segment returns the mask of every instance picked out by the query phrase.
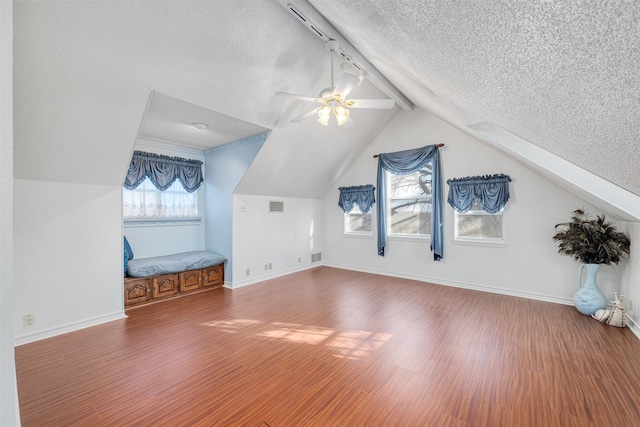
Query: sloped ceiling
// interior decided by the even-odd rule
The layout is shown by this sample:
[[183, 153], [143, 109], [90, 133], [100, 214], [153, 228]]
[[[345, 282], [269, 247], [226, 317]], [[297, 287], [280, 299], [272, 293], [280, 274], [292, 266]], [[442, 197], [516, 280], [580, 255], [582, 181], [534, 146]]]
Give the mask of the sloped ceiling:
[[[287, 11], [287, 0], [181, 1], [75, 1], [61, 2], [16, 1], [14, 7], [14, 171], [17, 178], [96, 184], [121, 185], [138, 132], [142, 131], [189, 146], [189, 137], [176, 129], [201, 119], [180, 116], [170, 128], [147, 126], [162, 118], [149, 102], [152, 92], [262, 128], [275, 129], [242, 185], [256, 193], [301, 196], [300, 182], [311, 183], [320, 195], [397, 111], [352, 110], [355, 128], [322, 127], [313, 119], [294, 125], [288, 121], [313, 107], [308, 103], [273, 96], [279, 91], [315, 96], [329, 84], [328, 55], [322, 42]], [[336, 32], [352, 44], [353, 54], [361, 54], [414, 104], [464, 126], [477, 122], [489, 121], [635, 194], [640, 196], [639, 97], [640, 3], [636, 2], [459, 2], [291, 0], [296, 5], [315, 8]], [[361, 98], [387, 98], [388, 91], [366, 80], [352, 95]], [[194, 141], [193, 146], [201, 149], [218, 145], [226, 138]]]
[[490, 121], [535, 144], [640, 196], [640, 41], [640, 1], [583, 2], [567, 1], [469, 1], [461, 2], [443, 1], [354, 2], [310, 0], [311, 4], [323, 15], [398, 88], [417, 105], [425, 109], [456, 115], [455, 105], [485, 120]]
[[266, 128], [217, 112], [192, 104], [188, 102], [153, 91], [150, 97], [139, 131], [139, 139], [198, 149], [204, 151], [237, 140], [266, 131]]

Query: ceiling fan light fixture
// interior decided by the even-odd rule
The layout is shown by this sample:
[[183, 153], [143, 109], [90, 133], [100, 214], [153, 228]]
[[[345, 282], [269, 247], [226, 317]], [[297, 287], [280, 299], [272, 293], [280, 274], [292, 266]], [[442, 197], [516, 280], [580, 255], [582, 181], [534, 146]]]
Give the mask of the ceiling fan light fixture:
[[[354, 69], [358, 69], [358, 75], [351, 74], [353, 70], [344, 73], [338, 82], [334, 82], [334, 68], [333, 64], [334, 54], [338, 52], [339, 44], [334, 40], [330, 40], [326, 42], [325, 47], [330, 54], [331, 66], [331, 85], [321, 91], [319, 97], [312, 97], [283, 92], [277, 92], [276, 95], [281, 96], [286, 96], [306, 101], [323, 104], [323, 106], [312, 110], [292, 120], [293, 124], [317, 115], [318, 122], [327, 127], [332, 115], [334, 115], [338, 126], [351, 127], [355, 122], [351, 119], [349, 108], [388, 109], [393, 108], [395, 103], [392, 99], [348, 99], [349, 93], [361, 83], [365, 75], [364, 70], [350, 62]], [[344, 59], [350, 61], [348, 57], [341, 53]]]
[[339, 106], [334, 109], [334, 114], [336, 118], [339, 127], [340, 126], [341, 126], [347, 122], [349, 118], [349, 110], [341, 106]]
[[331, 115], [332, 108], [330, 106], [326, 106], [324, 107], [319, 109], [318, 112], [318, 120], [322, 125], [327, 126]]

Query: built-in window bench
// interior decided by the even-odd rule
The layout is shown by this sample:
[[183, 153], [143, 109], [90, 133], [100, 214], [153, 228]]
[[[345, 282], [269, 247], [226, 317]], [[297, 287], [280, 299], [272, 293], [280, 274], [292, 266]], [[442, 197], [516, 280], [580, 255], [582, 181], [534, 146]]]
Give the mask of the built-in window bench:
[[224, 281], [224, 264], [225, 258], [213, 253], [217, 258], [212, 257], [212, 253], [204, 252], [191, 252], [159, 257], [138, 259], [131, 259], [128, 263], [127, 275], [124, 279], [124, 303], [125, 307], [137, 306], [165, 299], [178, 297], [185, 294], [223, 287]]

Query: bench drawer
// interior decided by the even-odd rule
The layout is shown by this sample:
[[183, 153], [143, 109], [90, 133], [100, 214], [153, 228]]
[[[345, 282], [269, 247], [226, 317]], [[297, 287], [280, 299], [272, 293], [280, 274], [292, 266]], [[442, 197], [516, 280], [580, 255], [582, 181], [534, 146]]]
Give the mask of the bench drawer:
[[219, 287], [223, 286], [224, 282], [224, 273], [223, 264], [219, 264], [202, 269], [203, 275], [202, 287]]
[[179, 274], [169, 274], [165, 275], [156, 276], [152, 277], [152, 298], [154, 299], [161, 298], [174, 295], [179, 292]]
[[179, 274], [180, 278], [180, 292], [186, 292], [199, 289], [202, 287], [202, 274], [201, 270], [191, 270]]

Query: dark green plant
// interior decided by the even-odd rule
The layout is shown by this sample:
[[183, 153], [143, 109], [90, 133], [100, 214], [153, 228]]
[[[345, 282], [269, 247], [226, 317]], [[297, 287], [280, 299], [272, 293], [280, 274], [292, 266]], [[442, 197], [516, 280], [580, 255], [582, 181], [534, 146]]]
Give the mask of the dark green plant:
[[558, 243], [558, 254], [571, 256], [582, 263], [591, 264], [618, 264], [620, 260], [630, 254], [630, 239], [625, 233], [617, 231], [611, 223], [605, 221], [605, 215], [599, 216], [594, 219], [590, 218], [589, 214], [579, 209], [573, 212], [570, 222], [557, 224], [555, 228], [557, 232], [552, 238]]

